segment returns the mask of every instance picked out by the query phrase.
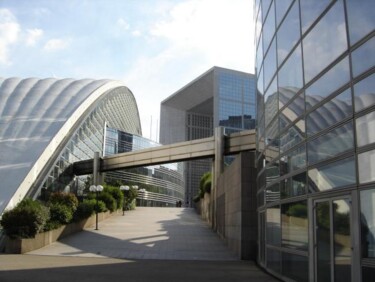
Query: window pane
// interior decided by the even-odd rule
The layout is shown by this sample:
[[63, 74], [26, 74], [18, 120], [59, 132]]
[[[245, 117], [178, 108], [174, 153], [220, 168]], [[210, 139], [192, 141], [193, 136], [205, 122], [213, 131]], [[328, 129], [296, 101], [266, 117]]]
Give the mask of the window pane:
[[[303, 140], [304, 140], [304, 132], [302, 126], [300, 126], [300, 122], [297, 122], [296, 124], [291, 127], [285, 132], [281, 135], [280, 140], [280, 153], [282, 153], [288, 150], [299, 143]], [[283, 118], [282, 116], [281, 119]]]
[[357, 145], [358, 147], [373, 143], [375, 142], [375, 110], [374, 112], [370, 112], [370, 113], [357, 119], [356, 122]]
[[373, 267], [362, 267], [362, 282], [371, 282], [375, 281], [375, 268]]
[[306, 172], [299, 174], [287, 179], [285, 179], [285, 181], [281, 183], [281, 198], [287, 198], [295, 196], [302, 195], [306, 194]]
[[354, 85], [355, 105], [355, 111], [357, 112], [371, 106], [375, 104], [375, 74], [372, 74], [372, 75], [362, 80], [356, 84]]
[[365, 183], [375, 181], [375, 150], [372, 150], [358, 155], [358, 160], [359, 178], [359, 182], [361, 183]]
[[281, 236], [280, 223], [280, 209], [277, 205], [276, 207], [268, 208], [267, 209], [266, 219], [267, 221], [267, 229], [266, 231], [267, 243], [270, 244], [278, 246], [280, 245]]
[[[263, 26], [263, 33], [262, 31], [263, 37], [263, 43], [264, 53], [267, 50], [273, 36], [275, 32], [275, 19], [274, 4], [272, 4], [269, 13], [265, 22]], [[267, 14], [266, 13], [266, 10], [263, 9], [263, 15]]]
[[277, 85], [277, 79], [274, 79], [267, 91], [265, 95], [265, 121], [266, 127], [268, 126], [270, 122], [276, 115], [278, 111], [278, 104]]
[[362, 38], [375, 29], [375, 19], [374, 15], [375, 7], [375, 1], [371, 0], [362, 0], [358, 1], [354, 0], [346, 0], [348, 16], [349, 29], [349, 33], [351, 45], [352, 45]]
[[263, 64], [264, 72], [264, 84], [265, 88], [267, 88], [272, 78], [275, 73], [276, 69], [276, 43], [275, 45], [276, 40], [273, 40], [273, 42], [264, 60], [264, 66]]
[[308, 280], [308, 275], [309, 271], [308, 264], [308, 258], [303, 256], [296, 255], [287, 253], [282, 253], [282, 273], [283, 275], [292, 279], [296, 281], [303, 282], [307, 282]]
[[281, 255], [280, 251], [275, 250], [268, 248], [267, 249], [267, 268], [268, 268], [278, 273], [280, 273], [281, 269]]
[[[298, 41], [300, 37], [299, 8], [297, 0], [294, 4], [278, 31], [277, 38], [277, 47], [278, 61], [278, 65], [281, 65], [282, 61], [286, 58], [292, 48]], [[278, 2], [283, 2], [282, 0]]]
[[324, 10], [328, 5], [331, 1], [332, 0], [318, 0], [320, 1], [312, 0], [302, 0], [304, 1], [300, 1], [301, 9], [302, 27], [302, 31], [305, 32], [310, 26]]
[[296, 93], [301, 89], [303, 85], [302, 72], [302, 68], [301, 49], [299, 44], [297, 47], [285, 63], [280, 70], [278, 76], [278, 80], [279, 88], [285, 88], [295, 93]]
[[282, 205], [281, 213], [282, 212], [281, 218], [282, 226], [282, 245], [291, 248], [303, 250], [307, 250], [308, 246], [308, 228], [307, 205], [307, 201], [301, 201]]
[[280, 192], [279, 183], [278, 183], [266, 188], [266, 202], [268, 203], [281, 200], [280, 199]]
[[308, 143], [308, 158], [309, 164], [324, 160], [354, 148], [353, 127], [352, 121], [329, 132], [322, 136], [309, 142]]
[[262, 36], [261, 35], [260, 45], [259, 43], [258, 48], [256, 54], [256, 63], [257, 75], [259, 75], [259, 71], [262, 63], [263, 57], [264, 56], [263, 53]]
[[351, 185], [356, 183], [355, 163], [354, 156], [346, 159], [337, 161], [333, 163], [309, 170], [308, 175], [308, 184], [310, 192], [316, 192], [328, 190], [345, 186]]
[[[342, 1], [337, 1], [334, 5], [310, 32], [303, 41], [304, 58], [305, 80], [306, 83], [314, 77], [347, 49], [347, 43], [345, 23], [344, 10]], [[331, 47], [335, 45], [335, 49]]]
[[270, 125], [266, 130], [266, 146], [268, 146], [272, 147], [275, 153], [278, 152], [279, 146], [279, 130], [278, 125], [279, 125], [277, 117]]
[[369, 190], [364, 190], [360, 192], [361, 208], [361, 233], [362, 255], [365, 258], [375, 258], [375, 189], [371, 189]]
[[369, 69], [375, 66], [375, 37], [374, 37], [368, 41], [357, 49], [352, 53], [352, 64], [353, 72], [354, 78]]
[[284, 0], [282, 1], [275, 1], [276, 7], [276, 13], [277, 25], [279, 24], [281, 20], [284, 16], [289, 7], [292, 2], [292, 0]]
[[327, 97], [342, 86], [346, 84], [350, 79], [349, 62], [347, 57], [337, 64], [306, 90], [306, 111]]
[[306, 126], [307, 134], [311, 136], [312, 135], [321, 131], [331, 126], [352, 115], [352, 101], [351, 90], [347, 88], [347, 90], [338, 95], [330, 100], [314, 111], [309, 114], [306, 119]]
[[295, 150], [282, 157], [280, 160], [281, 161], [280, 165], [281, 169], [280, 173], [283, 175], [287, 174], [295, 170], [302, 168], [306, 166], [306, 146], [304, 143], [303, 145], [299, 147]]
[[298, 118], [303, 115], [304, 111], [305, 111], [305, 107], [304, 92], [302, 92], [282, 111], [281, 116], [281, 117], [285, 123], [284, 123], [286, 126], [293, 122]]
[[276, 180], [280, 175], [279, 171], [279, 167], [278, 164], [273, 164], [266, 168], [266, 183], [267, 185], [272, 182]]

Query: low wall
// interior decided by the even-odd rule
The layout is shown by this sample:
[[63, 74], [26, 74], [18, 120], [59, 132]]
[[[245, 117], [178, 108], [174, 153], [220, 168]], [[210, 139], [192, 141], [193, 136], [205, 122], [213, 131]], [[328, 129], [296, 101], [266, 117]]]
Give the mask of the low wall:
[[[6, 238], [5, 253], [12, 254], [21, 254], [25, 253], [41, 248], [70, 235], [81, 231], [85, 228], [88, 228], [94, 226], [96, 222], [96, 215], [94, 215], [89, 218], [77, 223], [72, 223], [65, 226], [62, 226], [57, 229], [52, 230], [45, 232], [36, 234], [35, 238], [21, 239], [14, 239]], [[113, 213], [107, 212], [98, 214], [98, 222], [102, 221], [111, 216], [120, 212], [117, 211]]]

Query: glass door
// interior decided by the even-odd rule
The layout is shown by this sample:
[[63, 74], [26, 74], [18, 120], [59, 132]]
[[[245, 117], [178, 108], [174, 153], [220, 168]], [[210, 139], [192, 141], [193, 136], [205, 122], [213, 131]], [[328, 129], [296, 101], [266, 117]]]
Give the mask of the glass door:
[[315, 281], [322, 282], [340, 281], [341, 282], [351, 281], [352, 263], [352, 250], [351, 227], [351, 197], [340, 198], [320, 200], [314, 202], [314, 222], [315, 228], [314, 235], [315, 269]]

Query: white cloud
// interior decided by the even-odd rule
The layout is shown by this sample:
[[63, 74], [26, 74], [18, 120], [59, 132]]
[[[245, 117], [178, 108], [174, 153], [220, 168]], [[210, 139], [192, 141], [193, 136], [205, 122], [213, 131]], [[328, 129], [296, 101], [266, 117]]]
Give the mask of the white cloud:
[[8, 57], [9, 49], [12, 44], [16, 43], [19, 37], [20, 32], [21, 28], [15, 17], [10, 10], [6, 9], [0, 9], [0, 64], [12, 64]]
[[134, 30], [134, 32], [133, 30], [131, 34], [136, 37], [138, 37], [142, 35], [140, 31], [138, 30]]
[[68, 41], [70, 40], [56, 39], [51, 39], [47, 41], [47, 42], [44, 46], [44, 50], [49, 51], [55, 51], [64, 49], [68, 47], [70, 42]]
[[30, 29], [26, 30], [26, 45], [30, 46], [34, 46], [38, 40], [42, 37], [43, 33], [43, 30], [41, 29], [36, 28], [34, 29]]
[[125, 21], [125, 20], [121, 18], [117, 20], [117, 25], [120, 27], [125, 30], [129, 30], [130, 28], [130, 24]]

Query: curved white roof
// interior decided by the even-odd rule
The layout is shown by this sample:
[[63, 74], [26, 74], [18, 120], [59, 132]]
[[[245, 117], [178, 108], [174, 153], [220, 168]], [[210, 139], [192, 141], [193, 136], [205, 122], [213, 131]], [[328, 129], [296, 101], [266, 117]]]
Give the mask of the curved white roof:
[[26, 79], [13, 78], [5, 79], [0, 79], [0, 214], [7, 207], [11, 207], [23, 198], [41, 170], [75, 124], [82, 116], [97, 100], [116, 88], [123, 87], [126, 95], [131, 95], [134, 104], [129, 106], [129, 115], [134, 117], [140, 128], [138, 109], [132, 93], [120, 81], [85, 79], [81, 80], [65, 79], [55, 79], [51, 78], [43, 79], [30, 78]]

